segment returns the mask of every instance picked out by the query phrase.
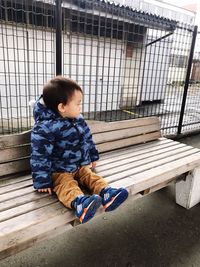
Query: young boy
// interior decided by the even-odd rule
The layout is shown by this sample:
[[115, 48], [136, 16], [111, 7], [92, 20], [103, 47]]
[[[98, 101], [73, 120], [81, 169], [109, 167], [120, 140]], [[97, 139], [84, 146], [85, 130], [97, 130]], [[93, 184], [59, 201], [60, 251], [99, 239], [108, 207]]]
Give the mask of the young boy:
[[[47, 192], [51, 194], [52, 190], [57, 194], [58, 198], [66, 207], [75, 209], [75, 214], [83, 224], [93, 217], [97, 209], [102, 205], [106, 211], [112, 211], [125, 201], [128, 196], [127, 190], [123, 188], [117, 189], [109, 187], [106, 181], [95, 173], [91, 171], [90, 167], [96, 167], [96, 162], [99, 158], [98, 152], [92, 139], [91, 133], [86, 123], [80, 114], [82, 99], [82, 91], [79, 85], [75, 81], [59, 76], [57, 76], [46, 84], [43, 89], [43, 94], [34, 106], [34, 114], [35, 124], [32, 130], [31, 139], [31, 163], [33, 182], [34, 188], [39, 192]], [[93, 195], [84, 195], [78, 184], [83, 185], [91, 191]]]

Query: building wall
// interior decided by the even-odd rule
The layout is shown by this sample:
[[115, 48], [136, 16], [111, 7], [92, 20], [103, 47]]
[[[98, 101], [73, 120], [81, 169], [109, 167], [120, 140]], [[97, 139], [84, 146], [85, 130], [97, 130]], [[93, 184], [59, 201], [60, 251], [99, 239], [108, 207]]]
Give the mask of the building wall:
[[84, 101], [83, 112], [89, 112], [119, 109], [119, 105], [122, 85], [124, 74], [124, 43], [120, 40], [105, 38], [98, 38], [94, 36], [74, 35], [64, 35], [64, 74], [76, 80], [82, 86], [84, 93]]
[[29, 117], [33, 110], [29, 106], [29, 101], [42, 93], [42, 86], [55, 74], [54, 65], [55, 60], [54, 55], [54, 33], [46, 30], [44, 32], [38, 28], [30, 27], [25, 27], [19, 24], [17, 27], [13, 27], [12, 25], [1, 23], [0, 32], [0, 56], [0, 64], [1, 68], [0, 75], [1, 99], [1, 118], [13, 118], [13, 122], [18, 121], [24, 117]]

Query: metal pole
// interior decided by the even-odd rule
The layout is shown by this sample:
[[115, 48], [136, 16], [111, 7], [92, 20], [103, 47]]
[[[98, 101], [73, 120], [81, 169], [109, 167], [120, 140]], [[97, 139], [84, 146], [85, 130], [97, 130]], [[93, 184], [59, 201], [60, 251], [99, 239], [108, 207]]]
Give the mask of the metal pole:
[[184, 87], [184, 91], [183, 96], [181, 109], [179, 121], [178, 130], [178, 134], [181, 134], [183, 119], [185, 108], [185, 107], [187, 96], [188, 89], [189, 85], [190, 73], [191, 73], [193, 57], [195, 45], [197, 33], [197, 26], [195, 26], [194, 29], [192, 40], [190, 52], [188, 64], [187, 70], [185, 83]]
[[61, 3], [62, 5], [62, 0], [56, 0], [56, 10], [55, 14], [56, 26], [56, 75], [61, 75], [62, 73], [62, 10]]

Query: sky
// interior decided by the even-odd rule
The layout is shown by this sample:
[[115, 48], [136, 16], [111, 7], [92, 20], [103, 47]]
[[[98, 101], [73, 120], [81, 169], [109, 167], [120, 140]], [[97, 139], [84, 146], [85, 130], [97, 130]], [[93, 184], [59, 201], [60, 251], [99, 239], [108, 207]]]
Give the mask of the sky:
[[199, 30], [200, 28], [200, 7], [199, 0], [163, 0], [163, 2], [166, 2], [176, 6], [183, 7], [185, 5], [193, 4], [198, 3], [197, 7], [197, 11], [195, 12], [197, 12], [196, 17], [195, 24], [198, 25]]
[[197, 3], [198, 0], [163, 0], [163, 2], [166, 2], [180, 7], [185, 5], [190, 4]]

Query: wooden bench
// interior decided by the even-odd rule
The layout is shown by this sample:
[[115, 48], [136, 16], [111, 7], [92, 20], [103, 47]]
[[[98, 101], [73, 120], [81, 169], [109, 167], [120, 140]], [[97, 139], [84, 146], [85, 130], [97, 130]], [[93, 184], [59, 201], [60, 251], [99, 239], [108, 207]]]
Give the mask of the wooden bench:
[[[107, 123], [91, 124], [90, 127], [99, 151], [101, 155], [96, 170], [98, 174], [103, 176], [114, 187], [126, 187], [129, 191], [129, 196], [141, 197], [168, 185], [171, 181], [176, 180], [176, 202], [186, 208], [190, 208], [200, 201], [200, 150], [184, 144], [161, 137], [159, 122], [158, 118], [154, 117], [133, 120]], [[57, 199], [55, 195], [51, 196], [37, 192], [33, 189], [29, 163], [30, 153], [30, 131], [23, 133], [10, 136], [0, 136], [0, 143], [0, 213], [0, 259], [4, 258], [29, 247], [38, 241], [50, 238], [73, 227], [75, 219], [74, 213], [63, 206]]]

